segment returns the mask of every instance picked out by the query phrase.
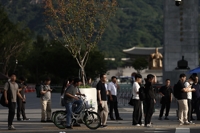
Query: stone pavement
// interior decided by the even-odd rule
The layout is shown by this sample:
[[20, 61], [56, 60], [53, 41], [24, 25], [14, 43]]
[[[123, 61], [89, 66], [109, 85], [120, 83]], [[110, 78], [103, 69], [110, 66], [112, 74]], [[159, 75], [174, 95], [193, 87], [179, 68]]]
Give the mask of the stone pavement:
[[[20, 132], [30, 133], [33, 132], [57, 132], [64, 131], [63, 129], [59, 129], [52, 123], [40, 123], [40, 99], [36, 98], [35, 93], [27, 93], [26, 96], [27, 96], [26, 113], [27, 117], [31, 119], [30, 121], [26, 121], [18, 122], [15, 117], [15, 119], [13, 124], [17, 129], [18, 130], [14, 131], [15, 133]], [[110, 121], [109, 117], [107, 123], [108, 127], [106, 128], [100, 128], [94, 131], [100, 132], [105, 130], [109, 131], [116, 130], [124, 130], [143, 129], [147, 127], [136, 127], [131, 125], [132, 121], [132, 107], [128, 106], [120, 106], [119, 108], [120, 116], [125, 120], [121, 121]], [[169, 118], [171, 120], [161, 120], [163, 121], [158, 120], [159, 111], [159, 107], [157, 107], [152, 119], [153, 124], [153, 128], [159, 129], [170, 128], [184, 127], [195, 128], [200, 126], [200, 121], [193, 121], [197, 124], [193, 125], [185, 126], [179, 126], [179, 122], [177, 121], [176, 114], [176, 107], [173, 103]], [[9, 132], [14, 132], [12, 131], [8, 131], [7, 128], [7, 109], [1, 106], [0, 107], [0, 133]], [[59, 105], [59, 98], [60, 94], [54, 93], [52, 95], [52, 111], [64, 109]], [[86, 131], [88, 132], [92, 131], [88, 129], [85, 125], [81, 125], [81, 127], [75, 127], [73, 131]]]

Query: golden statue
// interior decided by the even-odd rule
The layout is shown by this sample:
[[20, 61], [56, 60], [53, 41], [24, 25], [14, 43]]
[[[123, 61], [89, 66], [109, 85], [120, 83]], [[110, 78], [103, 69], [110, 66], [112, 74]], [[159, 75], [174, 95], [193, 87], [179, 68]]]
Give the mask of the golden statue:
[[158, 48], [156, 48], [155, 51], [155, 53], [151, 54], [150, 57], [150, 69], [161, 69], [162, 67], [162, 61], [163, 57], [161, 53], [158, 52]]

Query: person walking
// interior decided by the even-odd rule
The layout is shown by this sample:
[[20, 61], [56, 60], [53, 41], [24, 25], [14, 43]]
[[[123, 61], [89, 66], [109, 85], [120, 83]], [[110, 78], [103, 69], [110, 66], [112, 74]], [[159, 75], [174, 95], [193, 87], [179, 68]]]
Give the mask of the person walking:
[[190, 87], [191, 89], [191, 85], [190, 85], [187, 87], [184, 86], [184, 84], [186, 80], [186, 75], [184, 74], [180, 74], [179, 78], [180, 78], [176, 85], [176, 88], [175, 88], [177, 92], [178, 105], [179, 105], [178, 113], [179, 117], [180, 125], [184, 125], [183, 124], [187, 125], [191, 124], [188, 122], [188, 108], [187, 93], [189, 89]]
[[[44, 85], [41, 85], [41, 91], [40, 89], [41, 97], [41, 122], [52, 122], [51, 119], [51, 93], [52, 89], [50, 87], [51, 79], [48, 77], [47, 77], [44, 82]], [[47, 115], [47, 119], [45, 119], [46, 117]]]
[[15, 115], [15, 111], [17, 99], [17, 95], [22, 101], [26, 101], [25, 100], [21, 95], [19, 92], [19, 87], [17, 83], [16, 82], [16, 74], [14, 73], [13, 72], [10, 76], [10, 82], [9, 80], [6, 84], [5, 82], [4, 91], [5, 99], [5, 103], [8, 104], [8, 110], [9, 108], [8, 115], [8, 130], [16, 130], [14, 126], [13, 125], [13, 120]]
[[[25, 110], [25, 104], [26, 102], [22, 100], [18, 95], [17, 98], [17, 120], [19, 121], [23, 121], [21, 120], [26, 121], [30, 120], [30, 119], [26, 117]], [[19, 84], [19, 91], [21, 95], [24, 99], [26, 99], [25, 92], [25, 91], [27, 87], [27, 85], [25, 83], [25, 78], [24, 77], [20, 77], [19, 82], [18, 86]], [[22, 120], [20, 117], [21, 113], [22, 115]]]
[[115, 120], [113, 116], [113, 108], [115, 112], [115, 116], [116, 120], [123, 120], [119, 115], [118, 106], [117, 95], [117, 91], [119, 88], [118, 84], [117, 83], [117, 77], [113, 76], [111, 78], [111, 82], [108, 84], [107, 89], [109, 93], [109, 97], [108, 102], [109, 100], [110, 109], [109, 113], [110, 117], [111, 120]]
[[131, 98], [134, 99], [133, 102], [133, 108], [132, 121], [132, 125], [137, 126], [142, 126], [142, 120], [141, 122], [142, 118], [142, 108], [141, 101], [139, 97], [139, 93], [140, 85], [142, 81], [142, 76], [140, 74], [136, 74], [135, 77], [135, 82], [133, 83], [132, 94], [133, 97]]
[[106, 126], [108, 114], [107, 96], [107, 93], [105, 85], [106, 81], [106, 75], [104, 74], [100, 74], [100, 81], [98, 83], [96, 87], [97, 91], [97, 95], [98, 107], [98, 112], [101, 118], [102, 126], [102, 127], [106, 127], [107, 125]]
[[193, 86], [192, 84], [192, 88], [195, 88], [195, 91], [192, 92], [192, 99], [194, 107], [193, 105], [193, 107], [195, 111], [197, 119], [198, 120], [200, 120], [200, 86], [198, 82], [199, 82], [198, 77], [199, 76], [195, 75], [195, 80]]
[[145, 98], [145, 102], [144, 100], [145, 104], [145, 126], [147, 127], [151, 127], [151, 119], [154, 112], [154, 104], [156, 103], [155, 98], [154, 92], [153, 85], [156, 81], [156, 79], [154, 75], [150, 74], [148, 74], [147, 77], [145, 84], [145, 90], [144, 88]]
[[160, 110], [159, 119], [160, 120], [162, 120], [162, 118], [165, 108], [166, 108], [165, 116], [165, 120], [169, 120], [168, 116], [169, 114], [171, 104], [172, 100], [172, 93], [173, 91], [170, 85], [170, 79], [166, 79], [165, 83], [166, 84], [159, 89], [159, 93], [162, 97], [160, 102], [162, 105]]
[[[188, 110], [188, 122], [191, 124], [196, 124], [194, 123], [193, 123], [191, 119], [192, 117], [191, 118], [192, 114], [192, 92], [197, 90], [194, 89], [196, 88], [190, 88], [192, 87], [188, 88], [187, 92], [187, 96]], [[194, 83], [195, 79], [195, 77], [194, 76], [190, 76], [190, 78], [188, 79], [189, 80], [184, 83], [185, 88], [189, 87], [190, 86]]]

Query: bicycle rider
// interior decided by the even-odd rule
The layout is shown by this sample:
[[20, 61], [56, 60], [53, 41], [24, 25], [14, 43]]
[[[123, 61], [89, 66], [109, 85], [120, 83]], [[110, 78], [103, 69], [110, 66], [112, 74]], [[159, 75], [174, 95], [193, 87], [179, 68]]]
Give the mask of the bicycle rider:
[[82, 93], [78, 92], [78, 86], [80, 86], [81, 82], [82, 81], [78, 78], [75, 78], [73, 84], [72, 84], [65, 90], [65, 94], [64, 97], [66, 110], [67, 114], [66, 117], [66, 128], [69, 129], [73, 129], [71, 123], [72, 109], [72, 105], [75, 104], [77, 105], [74, 111], [74, 113], [79, 113], [81, 110], [82, 104], [83, 106], [83, 101], [76, 96], [77, 95], [85, 96], [85, 94], [80, 94]]

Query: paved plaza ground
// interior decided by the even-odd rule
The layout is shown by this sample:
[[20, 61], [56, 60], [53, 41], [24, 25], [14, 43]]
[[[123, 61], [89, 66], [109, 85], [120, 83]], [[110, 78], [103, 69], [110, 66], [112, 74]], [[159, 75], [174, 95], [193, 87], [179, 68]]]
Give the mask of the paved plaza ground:
[[[81, 125], [81, 127], [76, 127], [72, 130], [63, 129], [59, 129], [52, 123], [41, 123], [40, 120], [41, 113], [40, 106], [40, 99], [36, 97], [35, 93], [34, 92], [30, 93], [27, 93], [26, 96], [27, 96], [26, 111], [27, 117], [31, 119], [30, 121], [26, 121], [18, 122], [15, 117], [14, 123], [13, 124], [16, 128], [18, 130], [14, 131], [8, 131], [7, 128], [7, 120], [8, 110], [0, 105], [0, 133], [6, 133], [10, 132], [17, 133], [42, 133], [46, 132], [51, 133], [74, 132], [78, 133], [79, 132], [114, 132], [118, 133], [131, 132], [137, 133], [152, 132], [159, 132], [184, 133], [188, 133], [190, 132], [195, 133], [199, 133], [200, 131], [200, 121], [193, 121], [197, 124], [193, 125], [185, 126], [179, 126], [179, 124], [176, 117], [176, 107], [175, 103], [172, 104], [172, 108], [170, 112], [169, 120], [161, 120], [163, 121], [158, 120], [159, 111], [159, 107], [157, 106], [156, 105], [156, 110], [152, 119], [153, 124], [153, 128], [140, 127], [136, 127], [131, 125], [132, 121], [132, 107], [128, 106], [120, 105], [119, 110], [121, 117], [125, 120], [121, 121], [110, 121], [108, 117], [108, 119], [107, 128], [100, 128], [97, 130], [92, 130], [88, 129], [85, 125]], [[59, 105], [59, 100], [60, 94], [56, 93], [52, 93], [52, 109], [53, 111], [58, 110], [65, 109]]]

